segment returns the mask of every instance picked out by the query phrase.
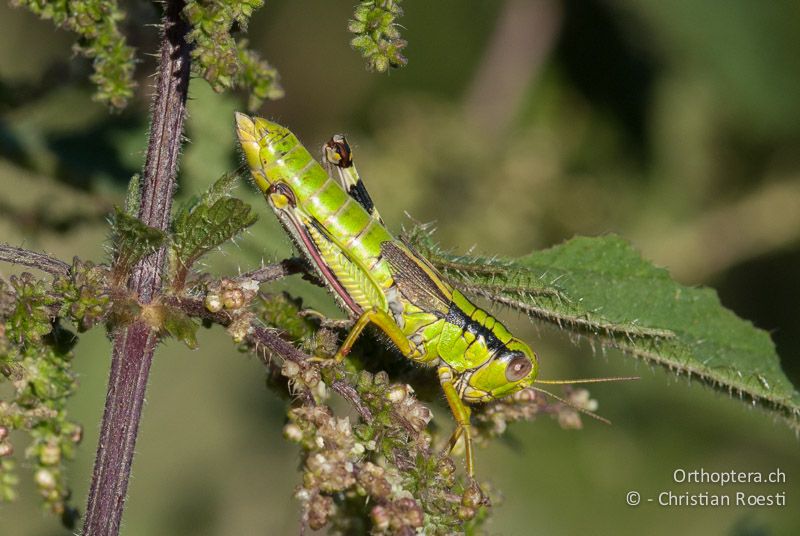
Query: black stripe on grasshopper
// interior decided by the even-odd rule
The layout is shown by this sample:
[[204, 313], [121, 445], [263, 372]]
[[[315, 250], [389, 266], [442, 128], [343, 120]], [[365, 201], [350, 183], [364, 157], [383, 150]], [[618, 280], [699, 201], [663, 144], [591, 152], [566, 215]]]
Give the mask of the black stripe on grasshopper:
[[482, 324], [470, 317], [460, 308], [455, 303], [451, 302], [447, 315], [444, 317], [446, 321], [461, 328], [462, 333], [466, 332], [471, 334], [477, 338], [482, 337], [485, 341], [487, 347], [492, 353], [492, 355], [509, 351], [507, 347], [492, 331]]
[[400, 245], [391, 242], [381, 243], [381, 253], [393, 268], [395, 284], [406, 299], [424, 311], [432, 314], [461, 329], [462, 333], [470, 333], [475, 337], [469, 346], [482, 337], [491, 356], [502, 355], [510, 352], [506, 344], [501, 341], [492, 330], [482, 323], [470, 316], [454, 302], [450, 296], [446, 295], [420, 264], [421, 263], [433, 270], [422, 257], [412, 258], [410, 255], [412, 251], [411, 246], [406, 244]]
[[348, 191], [349, 195], [365, 208], [366, 211], [371, 215], [373, 215], [375, 210], [374, 204], [361, 179], [360, 178], [355, 185], [350, 187]]

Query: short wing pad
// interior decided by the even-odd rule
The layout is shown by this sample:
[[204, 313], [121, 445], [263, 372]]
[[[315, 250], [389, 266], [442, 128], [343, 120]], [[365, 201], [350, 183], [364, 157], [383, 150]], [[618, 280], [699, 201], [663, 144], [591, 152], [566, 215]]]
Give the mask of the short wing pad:
[[442, 315], [446, 315], [450, 309], [451, 299], [451, 294], [446, 285], [417, 258], [410, 249], [399, 243], [387, 241], [381, 244], [381, 253], [390, 265], [396, 285], [402, 294], [412, 303], [424, 311]]

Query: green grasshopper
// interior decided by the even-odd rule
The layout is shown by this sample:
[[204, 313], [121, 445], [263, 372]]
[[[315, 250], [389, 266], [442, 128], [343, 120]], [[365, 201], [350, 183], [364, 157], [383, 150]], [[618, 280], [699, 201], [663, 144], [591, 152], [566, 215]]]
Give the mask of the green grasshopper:
[[324, 159], [335, 171], [329, 175], [288, 129], [265, 119], [236, 113], [237, 134], [253, 180], [298, 246], [309, 259], [340, 305], [354, 318], [355, 322], [333, 359], [340, 361], [344, 359], [365, 327], [371, 323], [383, 331], [404, 356], [416, 362], [437, 368], [438, 377], [457, 425], [450, 440], [450, 449], [463, 435], [467, 473], [471, 478], [474, 473], [469, 404], [496, 400], [530, 386], [538, 376], [537, 356], [528, 345], [511, 334], [503, 324], [451, 286], [428, 261], [386, 229], [354, 167], [350, 149], [343, 137], [337, 135], [324, 147]]

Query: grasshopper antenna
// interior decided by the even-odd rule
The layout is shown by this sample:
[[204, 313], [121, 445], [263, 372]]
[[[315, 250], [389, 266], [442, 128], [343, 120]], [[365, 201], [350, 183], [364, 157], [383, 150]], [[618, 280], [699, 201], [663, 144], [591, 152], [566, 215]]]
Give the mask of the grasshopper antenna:
[[606, 424], [611, 425], [611, 421], [595, 413], [585, 409], [577, 406], [567, 400], [545, 390], [533, 386], [529, 386], [529, 388], [535, 391], [540, 392], [551, 397], [556, 400], [573, 409]]
[[582, 384], [607, 382], [640, 380], [640, 377], [636, 376], [631, 376], [627, 377], [616, 377], [594, 378], [582, 379], [560, 380], [546, 380], [536, 379], [533, 383], [538, 383], [552, 385], [559, 385]]

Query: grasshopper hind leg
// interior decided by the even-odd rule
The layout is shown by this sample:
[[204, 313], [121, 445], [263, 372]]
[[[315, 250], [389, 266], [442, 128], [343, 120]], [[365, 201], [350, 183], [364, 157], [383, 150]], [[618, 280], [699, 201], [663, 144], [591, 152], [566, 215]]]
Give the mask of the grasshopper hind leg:
[[370, 324], [374, 324], [387, 335], [404, 356], [411, 356], [414, 352], [415, 348], [409, 339], [401, 330], [392, 317], [387, 313], [378, 309], [369, 309], [360, 315], [348, 333], [348, 334], [336, 353], [332, 358], [318, 357], [312, 357], [311, 360], [319, 362], [326, 362], [341, 363], [350, 352], [356, 341], [366, 327]]
[[383, 224], [382, 220], [354, 164], [352, 150], [343, 134], [335, 134], [323, 147], [323, 160], [331, 175], [353, 199], [361, 205], [372, 218]]
[[[332, 358], [320, 357], [311, 357], [313, 361], [336, 364], [340, 363], [344, 360], [363, 331], [369, 324], [373, 324], [383, 331], [405, 356], [411, 356], [415, 351], [416, 347], [401, 330], [395, 321], [387, 312], [376, 309], [369, 309], [360, 315], [336, 353]], [[453, 370], [445, 365], [438, 368], [438, 374], [443, 391], [456, 423], [456, 427], [448, 443], [448, 452], [452, 450], [455, 445], [462, 436], [464, 440], [466, 471], [470, 479], [474, 477], [474, 458], [470, 417], [471, 413], [470, 409], [462, 400], [453, 382]]]

